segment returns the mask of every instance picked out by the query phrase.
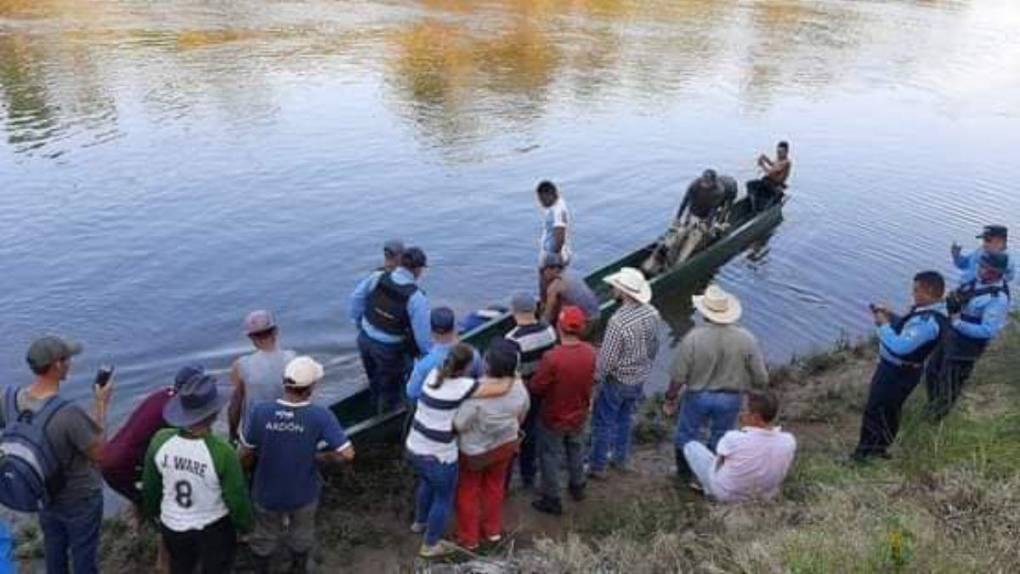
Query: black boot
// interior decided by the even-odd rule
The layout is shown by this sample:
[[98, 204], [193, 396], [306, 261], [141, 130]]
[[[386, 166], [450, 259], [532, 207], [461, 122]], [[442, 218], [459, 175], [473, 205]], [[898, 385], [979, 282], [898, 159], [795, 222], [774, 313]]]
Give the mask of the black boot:
[[270, 571], [271, 556], [262, 557], [256, 554], [252, 554], [254, 569], [255, 574], [268, 574]]
[[677, 476], [680, 481], [688, 481], [692, 476], [692, 472], [684, 455], [682, 449], [676, 449], [675, 452], [676, 458]]
[[292, 553], [289, 574], [306, 574], [310, 572], [310, 555], [307, 553]]
[[543, 496], [543, 497], [532, 502], [532, 506], [536, 511], [558, 516], [562, 514], [562, 507], [560, 499]]
[[570, 484], [568, 488], [570, 494], [572, 499], [579, 502], [585, 499], [586, 497], [585, 491], [586, 487], [586, 483], [582, 483], [578, 485]]

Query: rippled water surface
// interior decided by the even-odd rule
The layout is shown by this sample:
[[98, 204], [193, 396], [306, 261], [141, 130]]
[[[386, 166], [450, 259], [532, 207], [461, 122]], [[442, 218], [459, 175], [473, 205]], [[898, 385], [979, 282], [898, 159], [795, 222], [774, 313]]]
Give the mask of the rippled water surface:
[[[577, 265], [584, 272], [620, 256], [660, 232], [690, 178], [709, 165], [744, 180], [755, 175], [754, 158], [782, 137], [791, 140], [795, 163], [787, 218], [759, 260], [737, 257], [717, 277], [745, 300], [747, 320], [775, 362], [869, 327], [864, 303], [875, 298], [904, 302], [911, 274], [926, 266], [949, 271], [948, 246], [953, 239], [968, 243], [983, 222], [1017, 223], [1020, 216], [1020, 6], [1012, 0], [938, 1], [654, 0], [446, 0], [351, 2], [0, 0], [0, 372], [4, 384], [29, 381], [22, 354], [35, 335], [56, 330], [86, 343], [73, 388], [84, 395], [86, 377], [102, 359], [120, 365], [118, 410], [191, 360], [222, 369], [246, 346], [239, 327], [245, 311], [264, 306], [278, 310], [286, 344], [328, 360], [335, 380], [355, 381], [354, 330], [345, 318], [346, 298], [357, 279], [378, 262], [381, 241], [394, 235], [424, 246], [433, 262], [424, 284], [432, 299], [466, 311], [533, 284], [539, 213], [531, 190], [542, 177], [559, 182], [575, 214]], [[690, 322], [681, 292], [666, 307], [669, 324], [679, 332]]]

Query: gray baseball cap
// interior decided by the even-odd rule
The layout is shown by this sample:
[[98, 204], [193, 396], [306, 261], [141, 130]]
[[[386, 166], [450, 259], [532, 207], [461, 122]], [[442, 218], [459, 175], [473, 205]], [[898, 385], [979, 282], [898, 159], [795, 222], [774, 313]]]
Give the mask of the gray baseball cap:
[[394, 257], [398, 257], [404, 253], [405, 249], [404, 243], [398, 239], [392, 239], [385, 242], [383, 246], [383, 250], [385, 255]]
[[55, 362], [64, 359], [80, 354], [83, 349], [82, 344], [53, 336], [45, 336], [33, 342], [29, 348], [25, 358], [33, 371], [44, 370]]
[[530, 293], [521, 291], [514, 294], [511, 299], [511, 311], [514, 313], [534, 313], [537, 308], [537, 302], [535, 297]]

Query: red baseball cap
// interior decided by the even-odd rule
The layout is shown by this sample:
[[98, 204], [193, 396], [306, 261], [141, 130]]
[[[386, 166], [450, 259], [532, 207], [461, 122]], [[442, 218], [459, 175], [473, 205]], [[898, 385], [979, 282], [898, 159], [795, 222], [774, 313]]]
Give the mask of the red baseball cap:
[[584, 329], [586, 325], [586, 318], [584, 313], [578, 306], [564, 306], [559, 315], [557, 324], [565, 333], [580, 334]]

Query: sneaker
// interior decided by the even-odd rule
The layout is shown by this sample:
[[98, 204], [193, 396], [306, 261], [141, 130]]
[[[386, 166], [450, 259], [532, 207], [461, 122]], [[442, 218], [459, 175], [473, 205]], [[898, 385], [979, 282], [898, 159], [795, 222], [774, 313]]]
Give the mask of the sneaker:
[[495, 534], [497, 535], [487, 536], [486, 541], [491, 544], [498, 544], [502, 542], [503, 538], [502, 534]]
[[440, 540], [436, 544], [431, 546], [424, 544], [421, 547], [419, 551], [419, 557], [426, 559], [432, 559], [445, 557], [454, 553], [455, 549], [453, 545], [444, 540]]
[[562, 515], [562, 508], [560, 500], [546, 497], [542, 497], [533, 501], [532, 506], [534, 509], [540, 512], [557, 516]]
[[427, 523], [423, 523], [413, 522], [410, 527], [410, 531], [415, 534], [421, 534], [425, 532], [427, 527]]
[[704, 494], [705, 492], [703, 485], [699, 481], [695, 479], [696, 480], [690, 480], [687, 484], [688, 488], [694, 491], [699, 493]]
[[585, 487], [586, 485], [582, 484], [580, 485], [570, 485], [568, 489], [572, 499], [578, 502], [582, 501], [586, 498]]

